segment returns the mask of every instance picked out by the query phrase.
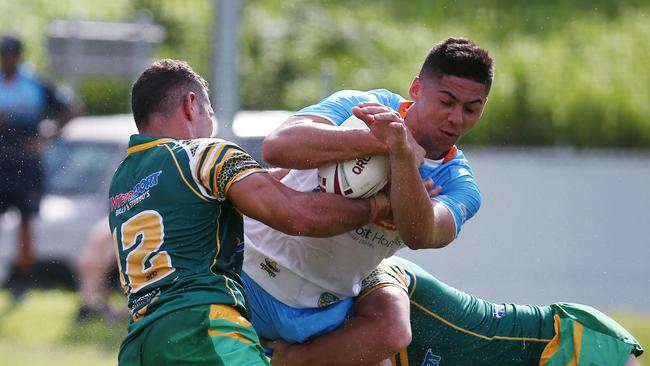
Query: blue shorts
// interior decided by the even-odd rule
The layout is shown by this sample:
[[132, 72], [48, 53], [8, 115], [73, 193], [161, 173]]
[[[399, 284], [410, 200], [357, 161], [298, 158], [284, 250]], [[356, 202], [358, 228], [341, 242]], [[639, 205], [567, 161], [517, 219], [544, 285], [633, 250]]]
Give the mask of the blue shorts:
[[290, 343], [303, 343], [316, 336], [333, 331], [341, 325], [351, 311], [354, 299], [348, 298], [322, 308], [297, 308], [291, 307], [274, 298], [247, 275], [242, 271], [242, 275], [247, 301], [247, 307], [251, 315], [252, 324], [261, 338], [269, 340], [281, 339]]

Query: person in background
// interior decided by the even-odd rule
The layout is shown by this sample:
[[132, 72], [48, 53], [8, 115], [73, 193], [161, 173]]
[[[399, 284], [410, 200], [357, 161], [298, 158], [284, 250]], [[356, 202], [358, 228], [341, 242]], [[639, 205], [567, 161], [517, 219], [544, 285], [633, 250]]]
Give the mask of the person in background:
[[39, 206], [44, 184], [43, 170], [40, 157], [41, 138], [39, 134], [39, 125], [44, 119], [57, 120], [60, 127], [73, 117], [76, 108], [55, 92], [52, 86], [39, 78], [22, 65], [23, 44], [19, 38], [11, 35], [5, 35], [0, 40], [0, 199], [0, 213], [13, 206], [20, 212], [20, 219], [18, 241], [18, 255], [10, 275], [8, 286], [16, 300], [20, 299], [32, 281], [30, 278], [35, 266], [31, 217], [39, 212]]
[[108, 227], [108, 220], [106, 216], [91, 227], [86, 241], [75, 261], [75, 267], [79, 283], [80, 304], [76, 318], [77, 322], [83, 322], [95, 319], [102, 319], [109, 322], [127, 318], [128, 313], [114, 309], [110, 304], [110, 296], [117, 284], [117, 279], [111, 277], [112, 272], [116, 269], [116, 264], [114, 242]]

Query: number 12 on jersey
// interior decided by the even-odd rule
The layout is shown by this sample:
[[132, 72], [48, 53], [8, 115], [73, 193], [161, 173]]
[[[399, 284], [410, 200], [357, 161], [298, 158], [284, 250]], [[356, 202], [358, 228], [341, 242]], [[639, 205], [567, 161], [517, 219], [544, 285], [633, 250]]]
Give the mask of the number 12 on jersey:
[[[120, 231], [120, 243], [116, 243], [116, 251], [119, 244], [122, 253], [127, 253], [125, 271], [122, 271], [121, 258], [118, 258], [118, 265], [122, 284], [128, 288], [130, 293], [137, 293], [140, 289], [164, 278], [175, 271], [170, 255], [165, 251], [159, 251], [164, 241], [164, 227], [162, 217], [156, 210], [146, 210], [136, 215], [121, 225]], [[116, 227], [113, 232], [113, 238], [117, 242]], [[123, 273], [126, 278], [122, 277]]]

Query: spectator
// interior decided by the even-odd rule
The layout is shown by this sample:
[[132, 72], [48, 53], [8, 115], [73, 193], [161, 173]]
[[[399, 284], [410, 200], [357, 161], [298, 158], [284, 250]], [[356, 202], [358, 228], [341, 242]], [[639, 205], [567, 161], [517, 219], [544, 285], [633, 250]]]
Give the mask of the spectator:
[[61, 126], [73, 116], [73, 107], [56, 95], [52, 87], [22, 67], [21, 60], [23, 44], [16, 36], [4, 35], [0, 41], [0, 57], [1, 61], [0, 78], [0, 213], [12, 206], [20, 211], [20, 220], [18, 240], [18, 255], [10, 275], [8, 287], [12, 292], [15, 300], [19, 300], [29, 286], [31, 276], [34, 269], [33, 238], [30, 220], [31, 216], [38, 213], [43, 184], [43, 171], [40, 159], [41, 138], [38, 132], [39, 123], [45, 119], [56, 119]]

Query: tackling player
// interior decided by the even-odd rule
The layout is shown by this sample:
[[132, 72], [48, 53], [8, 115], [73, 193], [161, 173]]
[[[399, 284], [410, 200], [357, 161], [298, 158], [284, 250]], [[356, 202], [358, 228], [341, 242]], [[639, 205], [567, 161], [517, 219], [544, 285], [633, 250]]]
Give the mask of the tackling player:
[[213, 112], [208, 95], [207, 83], [183, 61], [163, 60], [153, 64], [142, 73], [132, 87], [132, 110], [139, 134], [131, 136], [127, 156], [115, 172], [110, 189], [109, 225], [114, 239], [121, 281], [127, 295], [131, 316], [128, 333], [120, 348], [119, 365], [166, 365], [173, 364], [212, 365], [267, 365], [268, 361], [261, 348], [257, 335], [247, 319], [247, 310], [238, 273], [241, 267], [243, 234], [242, 213], [290, 235], [332, 236], [385, 217], [390, 210], [387, 197], [377, 196], [367, 200], [351, 200], [332, 194], [295, 192], [269, 175], [247, 154], [233, 143], [210, 137], [213, 129]]
[[[592, 365], [597, 366], [629, 366], [638, 365], [636, 358], [643, 353], [642, 347], [634, 337], [615, 321], [594, 308], [580, 304], [558, 303], [547, 306], [504, 304], [491, 303], [455, 289], [443, 283], [414, 263], [398, 257], [392, 257], [384, 261], [363, 283], [364, 288], [358, 300], [359, 306], [378, 289], [386, 286], [400, 289], [407, 293], [410, 300], [410, 313], [413, 336], [411, 344], [390, 359], [393, 365], [405, 366], [409, 365], [536, 366]], [[306, 365], [314, 366], [332, 364], [327, 346], [323, 347], [322, 339], [317, 338], [312, 342], [302, 345], [291, 345], [277, 341], [270, 344], [274, 350], [272, 364], [289, 366]], [[378, 337], [382, 333], [380, 328], [367, 329], [367, 337]]]

